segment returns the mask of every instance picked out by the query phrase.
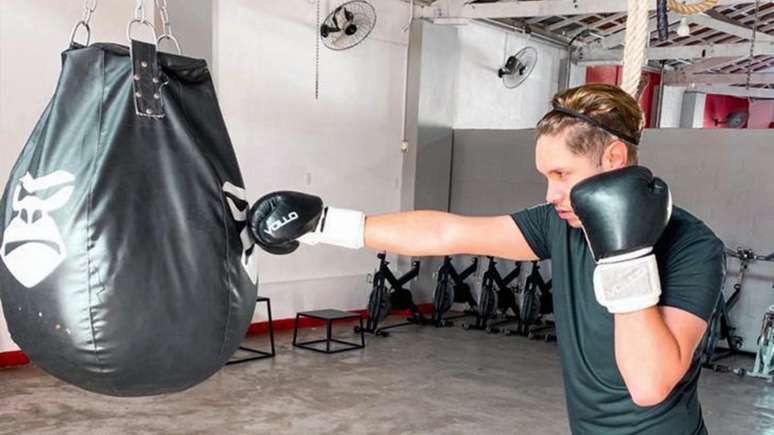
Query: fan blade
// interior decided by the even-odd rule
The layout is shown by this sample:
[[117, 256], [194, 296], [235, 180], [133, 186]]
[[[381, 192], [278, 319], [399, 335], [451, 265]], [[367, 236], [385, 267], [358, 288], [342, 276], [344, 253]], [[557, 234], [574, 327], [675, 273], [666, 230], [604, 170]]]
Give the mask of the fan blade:
[[[346, 11], [342, 6], [338, 6], [330, 15], [332, 21], [334, 25], [337, 30], [341, 30], [342, 26], [339, 22], [339, 18], [342, 13], [343, 9], [345, 13]], [[346, 21], [346, 14], [344, 14], [345, 16], [343, 17], [343, 21]]]
[[353, 14], [343, 7], [339, 7], [333, 15], [333, 19], [337, 26], [339, 30], [346, 29], [350, 26], [353, 20]]

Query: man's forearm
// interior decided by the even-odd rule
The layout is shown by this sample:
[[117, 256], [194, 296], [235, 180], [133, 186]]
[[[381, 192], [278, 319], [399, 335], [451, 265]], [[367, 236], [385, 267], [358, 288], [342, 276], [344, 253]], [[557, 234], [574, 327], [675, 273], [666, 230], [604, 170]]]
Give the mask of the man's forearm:
[[407, 212], [368, 216], [365, 225], [365, 245], [376, 250], [385, 250], [389, 252], [405, 255], [418, 256], [446, 255], [449, 248], [444, 240], [444, 223], [448, 217], [448, 213], [436, 211], [411, 211]]
[[652, 406], [662, 401], [671, 390], [684, 373], [686, 355], [682, 355], [678, 342], [666, 324], [657, 306], [625, 314], [615, 314], [614, 322], [615, 334], [615, 354], [618, 367], [635, 403], [642, 406]]

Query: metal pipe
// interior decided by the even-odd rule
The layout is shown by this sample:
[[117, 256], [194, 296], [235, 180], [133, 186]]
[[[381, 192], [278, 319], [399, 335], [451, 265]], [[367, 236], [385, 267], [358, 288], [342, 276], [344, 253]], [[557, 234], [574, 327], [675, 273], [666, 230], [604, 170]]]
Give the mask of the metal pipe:
[[662, 60], [661, 62], [659, 91], [658, 98], [656, 114], [656, 123], [655, 128], [661, 128], [661, 122], [663, 103], [663, 99], [665, 83], [664, 78], [664, 73], [666, 61]]
[[407, 43], [403, 85], [403, 97], [402, 106], [403, 110], [401, 128], [401, 139], [400, 148], [402, 152], [406, 152], [408, 148], [408, 141], [406, 132], [406, 128], [408, 112], [408, 88], [410, 61], [409, 59], [411, 51], [411, 28], [414, 17], [414, 0], [410, 0], [409, 9], [409, 18], [407, 24], [403, 27], [403, 31], [408, 33], [408, 39]]
[[538, 32], [532, 31], [528, 34], [525, 28], [509, 24], [504, 23], [500, 21], [489, 19], [476, 19], [474, 21], [491, 25], [503, 29], [517, 32], [523, 35], [528, 35], [531, 37], [552, 45], [558, 48], [566, 49], [568, 42], [558, 37], [553, 38]]

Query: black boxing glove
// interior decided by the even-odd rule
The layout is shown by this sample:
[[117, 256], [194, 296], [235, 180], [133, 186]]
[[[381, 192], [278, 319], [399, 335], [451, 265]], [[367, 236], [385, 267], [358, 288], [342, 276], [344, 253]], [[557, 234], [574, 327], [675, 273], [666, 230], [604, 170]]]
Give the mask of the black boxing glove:
[[670, 192], [664, 181], [652, 175], [651, 171], [641, 166], [631, 166], [593, 176], [576, 184], [571, 191], [570, 196], [572, 206], [581, 223], [593, 256], [597, 264], [594, 273], [594, 287], [596, 299], [612, 313], [622, 313], [640, 310], [657, 304], [661, 293], [657, 262], [652, 250], [665, 228], [671, 216], [672, 205]]
[[319, 197], [298, 192], [280, 191], [265, 195], [253, 204], [248, 217], [249, 225], [257, 244], [268, 252], [279, 255], [291, 253], [298, 247], [300, 242], [310, 245], [323, 243], [355, 249], [364, 247], [364, 234], [365, 216], [362, 212], [323, 206], [322, 201]]

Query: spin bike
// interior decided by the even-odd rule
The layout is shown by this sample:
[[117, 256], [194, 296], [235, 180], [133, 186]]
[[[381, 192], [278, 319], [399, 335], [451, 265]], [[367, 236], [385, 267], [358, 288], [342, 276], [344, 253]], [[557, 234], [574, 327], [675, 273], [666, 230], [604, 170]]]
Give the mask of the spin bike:
[[472, 295], [470, 286], [464, 281], [478, 269], [478, 257], [474, 257], [471, 265], [459, 274], [452, 263], [452, 256], [445, 256], [443, 264], [439, 269], [437, 273], [437, 285], [433, 297], [433, 306], [432, 323], [437, 327], [448, 327], [454, 324], [452, 320], [464, 317], [468, 315], [469, 311], [464, 314], [452, 317], [444, 317], [447, 312], [451, 309], [453, 303], [467, 303], [470, 309], [475, 310], [477, 304]]
[[[419, 323], [424, 324], [428, 321], [420, 312], [413, 300], [412, 293], [403, 286], [417, 277], [420, 269], [420, 261], [413, 261], [411, 270], [400, 277], [396, 277], [390, 269], [385, 252], [380, 252], [377, 256], [379, 260], [379, 266], [372, 279], [372, 290], [369, 296], [368, 307], [368, 314], [366, 325], [361, 331], [384, 337], [389, 336], [387, 329]], [[406, 322], [384, 326], [380, 326], [393, 309], [400, 310], [410, 310], [411, 316]], [[354, 332], [361, 333], [360, 326], [354, 326]]]
[[[463, 323], [462, 327], [467, 330], [484, 330], [490, 333], [496, 333], [500, 332], [499, 326], [520, 321], [519, 310], [515, 295], [518, 290], [516, 286], [516, 293], [508, 286], [521, 275], [521, 263], [516, 262], [513, 270], [503, 278], [496, 267], [497, 262], [489, 255], [488, 268], [484, 274], [478, 306], [476, 312], [476, 319], [474, 324]], [[513, 315], [509, 316], [507, 310], [511, 310]]]
[[[766, 256], [757, 255], [751, 249], [741, 248], [734, 250], [725, 248], [726, 260], [728, 256], [738, 258], [740, 262], [739, 268], [731, 296], [727, 300], [721, 290], [716, 306], [710, 319], [705, 337], [701, 360], [703, 366], [718, 371], [726, 372], [730, 369], [725, 365], [717, 364], [717, 361], [735, 354], [740, 353], [744, 338], [734, 333], [736, 329], [730, 322], [729, 317], [730, 310], [735, 306], [739, 299], [746, 272], [750, 264], [755, 261], [774, 261], [774, 252]], [[726, 340], [727, 349], [721, 349], [716, 346], [720, 340]]]
[[540, 266], [538, 261], [533, 261], [530, 275], [528, 276], [525, 284], [520, 315], [520, 320], [517, 324], [516, 328], [506, 330], [505, 335], [516, 335], [525, 336], [531, 339], [542, 339], [547, 342], [555, 340], [556, 337], [553, 323], [549, 322], [543, 320], [543, 316], [547, 314], [553, 313], [552, 280], [545, 282], [540, 272]]
[[733, 371], [741, 377], [747, 375], [753, 377], [762, 378], [771, 381], [774, 379], [774, 306], [772, 304], [764, 314], [761, 329], [757, 343], [759, 347], [756, 356], [752, 370], [747, 370], [742, 367]]

